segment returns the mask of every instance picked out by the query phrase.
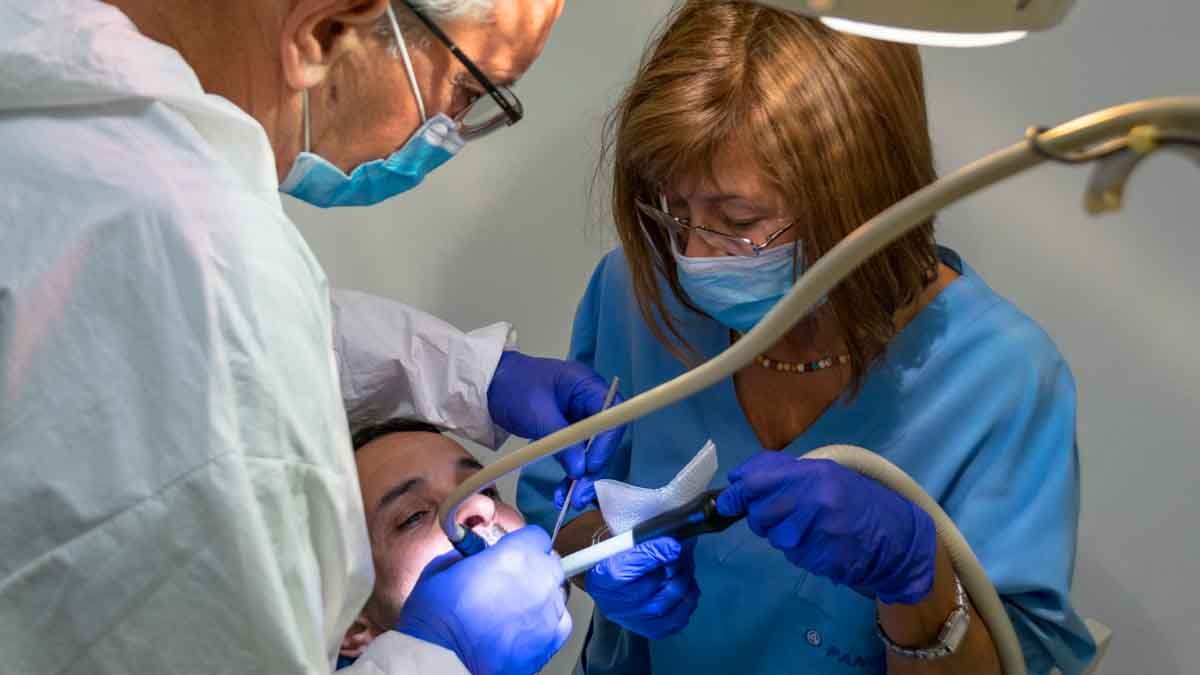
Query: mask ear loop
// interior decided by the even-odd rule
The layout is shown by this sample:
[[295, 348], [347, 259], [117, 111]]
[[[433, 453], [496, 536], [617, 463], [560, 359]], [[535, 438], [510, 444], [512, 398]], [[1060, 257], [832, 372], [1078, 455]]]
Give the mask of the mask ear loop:
[[797, 239], [791, 244], [793, 251], [792, 281], [793, 285], [796, 283], [801, 275], [797, 273], [800, 271], [803, 254], [801, 242], [798, 236]]
[[309, 153], [311, 148], [310, 139], [310, 130], [311, 126], [310, 117], [309, 97], [308, 90], [304, 89], [302, 92], [302, 105], [304, 125], [303, 124], [304, 134], [304, 151]]
[[389, 2], [386, 9], [388, 18], [396, 39], [401, 57], [405, 67], [409, 81], [415, 97], [421, 119], [423, 125], [427, 120], [426, 111], [409, 54], [395, 14], [390, 2]]

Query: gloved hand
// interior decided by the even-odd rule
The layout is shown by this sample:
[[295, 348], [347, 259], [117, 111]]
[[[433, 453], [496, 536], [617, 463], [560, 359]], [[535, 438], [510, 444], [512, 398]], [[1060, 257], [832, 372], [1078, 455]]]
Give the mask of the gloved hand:
[[[516, 436], [536, 440], [601, 411], [609, 385], [591, 369], [580, 363], [547, 358], [531, 357], [516, 351], [505, 351], [502, 355], [488, 390], [488, 405], [491, 418], [497, 425]], [[580, 479], [571, 498], [575, 509], [582, 509], [596, 500], [592, 482], [598, 479], [619, 445], [625, 427], [618, 427], [595, 436], [590, 452], [585, 456], [586, 443], [580, 443], [562, 450], [555, 456], [568, 476], [557, 493], [560, 506], [566, 485], [573, 479]], [[613, 405], [622, 401], [618, 395]]]
[[700, 591], [694, 577], [694, 540], [681, 543], [670, 537], [661, 537], [642, 543], [630, 550], [602, 561], [588, 572], [585, 579], [585, 588], [605, 616], [629, 630], [651, 639], [661, 639], [677, 632], [686, 626], [698, 603]]
[[464, 560], [454, 551], [436, 558], [427, 566], [405, 603], [395, 630], [454, 651], [472, 675], [530, 675], [541, 669], [569, 638], [572, 625], [562, 588], [564, 579], [560, 559], [549, 551], [551, 543], [545, 531], [531, 525], [509, 534], [483, 552]]
[[784, 553], [788, 560], [799, 567], [878, 598], [885, 603], [915, 604], [926, 596], [933, 586], [937, 540], [933, 520], [924, 510], [878, 482], [829, 460], [802, 460], [785, 453], [767, 451], [754, 456], [729, 473], [730, 485], [716, 500], [718, 512], [728, 516], [746, 515], [750, 529]]

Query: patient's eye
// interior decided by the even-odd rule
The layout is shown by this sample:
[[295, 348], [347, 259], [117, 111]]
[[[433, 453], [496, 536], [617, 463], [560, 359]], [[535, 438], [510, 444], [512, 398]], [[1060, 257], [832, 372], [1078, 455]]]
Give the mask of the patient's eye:
[[494, 501], [500, 501], [500, 496], [498, 488], [493, 486], [484, 490], [482, 493]]
[[430, 512], [422, 510], [414, 513], [398, 524], [396, 529], [400, 531], [406, 531], [418, 525]]

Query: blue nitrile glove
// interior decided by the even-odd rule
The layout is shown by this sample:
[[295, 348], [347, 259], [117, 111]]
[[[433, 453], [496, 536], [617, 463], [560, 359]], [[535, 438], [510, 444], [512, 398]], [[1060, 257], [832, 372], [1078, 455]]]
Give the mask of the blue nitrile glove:
[[602, 561], [588, 572], [585, 579], [585, 588], [602, 614], [622, 626], [649, 639], [662, 639], [677, 632], [686, 626], [698, 603], [700, 591], [694, 577], [695, 566], [694, 553], [695, 539], [681, 543], [670, 537], [660, 537], [640, 544], [632, 549]]
[[[534, 357], [512, 350], [503, 352], [488, 391], [488, 408], [493, 422], [510, 433], [523, 438], [536, 440], [601, 411], [609, 387], [608, 383], [591, 369], [581, 363]], [[585, 457], [586, 443], [582, 442], [562, 450], [555, 455], [568, 477], [559, 490], [559, 504], [570, 480], [581, 478], [572, 496], [573, 508], [582, 509], [596, 500], [591, 481], [602, 477], [603, 470], [617, 450], [624, 428], [618, 427], [595, 436], [590, 453]], [[613, 405], [622, 401], [618, 395]]]
[[717, 511], [726, 516], [746, 515], [750, 529], [782, 551], [790, 562], [808, 571], [876, 597], [884, 603], [916, 604], [931, 591], [934, 579], [937, 538], [933, 520], [924, 510], [880, 483], [829, 460], [805, 460], [780, 452], [765, 451], [751, 458], [729, 473], [730, 486], [717, 497]]
[[465, 559], [452, 552], [436, 558], [426, 567], [405, 603], [395, 629], [399, 632], [442, 646], [454, 652], [473, 675], [530, 675], [541, 669], [569, 638], [572, 626], [562, 587], [564, 579], [560, 558], [549, 551], [551, 543], [546, 532], [535, 526], [528, 526], [507, 535], [483, 552]]

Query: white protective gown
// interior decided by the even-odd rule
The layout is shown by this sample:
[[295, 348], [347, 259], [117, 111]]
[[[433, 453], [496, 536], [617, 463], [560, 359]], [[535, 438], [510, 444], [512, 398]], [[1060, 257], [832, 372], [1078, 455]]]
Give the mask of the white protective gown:
[[[467, 336], [431, 317], [387, 303], [389, 320], [376, 317], [381, 300], [347, 293], [332, 308], [324, 272], [281, 208], [272, 153], [262, 126], [227, 100], [204, 94], [194, 73], [175, 51], [142, 37], [122, 12], [93, 0], [0, 0], [0, 672], [43, 675], [54, 673], [329, 673], [343, 633], [365, 601], [373, 580], [368, 541], [335, 361], [335, 341], [351, 416], [414, 416], [447, 426], [489, 445], [499, 441], [486, 414], [486, 387], [509, 330], [501, 324]], [[462, 666], [450, 651], [391, 632], [374, 643], [355, 668], [364, 673], [462, 673]], [[333, 314], [342, 330], [334, 339]]]

